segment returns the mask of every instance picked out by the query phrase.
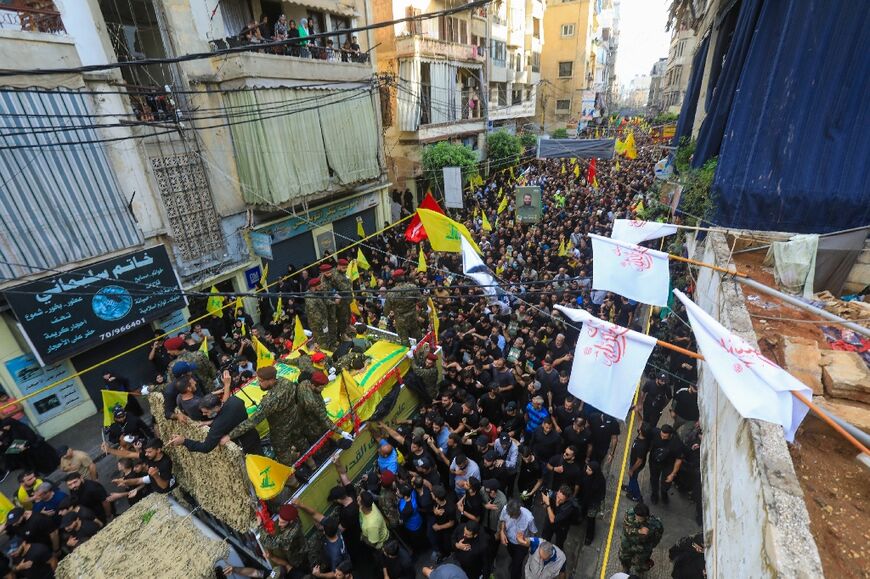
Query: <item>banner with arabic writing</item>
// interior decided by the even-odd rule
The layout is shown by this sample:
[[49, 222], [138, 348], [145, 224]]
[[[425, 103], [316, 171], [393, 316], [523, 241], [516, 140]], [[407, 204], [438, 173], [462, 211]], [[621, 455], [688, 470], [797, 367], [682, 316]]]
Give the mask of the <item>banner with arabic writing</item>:
[[625, 242], [603, 237], [589, 233], [593, 250], [593, 273], [592, 288], [616, 293], [639, 302], [665, 307], [668, 303], [669, 291], [669, 265], [668, 254]]
[[70, 357], [142, 326], [168, 313], [184, 308], [187, 304], [164, 246], [160, 245], [10, 288], [3, 292], [36, 354], [44, 365]]

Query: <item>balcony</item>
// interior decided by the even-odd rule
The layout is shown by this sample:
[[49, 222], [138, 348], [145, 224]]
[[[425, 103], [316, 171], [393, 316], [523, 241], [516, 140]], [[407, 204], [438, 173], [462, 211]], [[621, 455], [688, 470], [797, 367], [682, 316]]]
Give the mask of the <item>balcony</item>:
[[396, 38], [396, 58], [405, 58], [420, 56], [456, 61], [482, 63], [486, 61], [485, 49], [481, 47], [451, 42], [420, 35], [407, 35]]
[[66, 33], [60, 14], [55, 8], [53, 2], [44, 0], [5, 0], [0, 7], [0, 30], [13, 30], [51, 34], [62, 34]]

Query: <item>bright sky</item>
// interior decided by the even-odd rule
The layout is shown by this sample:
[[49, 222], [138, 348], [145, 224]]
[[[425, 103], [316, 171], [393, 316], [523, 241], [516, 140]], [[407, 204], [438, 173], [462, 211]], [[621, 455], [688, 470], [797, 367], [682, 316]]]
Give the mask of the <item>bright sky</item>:
[[669, 0], [620, 0], [619, 45], [616, 57], [616, 71], [618, 82], [626, 86], [635, 75], [649, 73], [654, 63], [661, 57], [667, 57], [670, 38], [670, 32], [665, 32], [665, 27]]

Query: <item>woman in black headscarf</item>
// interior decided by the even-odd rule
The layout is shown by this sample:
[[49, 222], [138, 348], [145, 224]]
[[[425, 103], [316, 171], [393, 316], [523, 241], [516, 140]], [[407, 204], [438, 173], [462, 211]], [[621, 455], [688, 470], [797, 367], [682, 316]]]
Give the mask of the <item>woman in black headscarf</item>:
[[590, 545], [594, 538], [596, 519], [599, 512], [606, 493], [606, 481], [601, 471], [600, 463], [591, 460], [586, 466], [584, 473], [582, 475], [580, 484], [581, 490], [580, 497], [581, 517], [585, 517], [587, 522], [585, 541], [585, 545]]
[[28, 426], [13, 418], [7, 417], [0, 422], [0, 447], [7, 448], [16, 440], [25, 442], [24, 449], [19, 453], [6, 455], [8, 467], [12, 470], [19, 468], [30, 468], [42, 475], [49, 475], [59, 467], [59, 458], [56, 450], [41, 436]]

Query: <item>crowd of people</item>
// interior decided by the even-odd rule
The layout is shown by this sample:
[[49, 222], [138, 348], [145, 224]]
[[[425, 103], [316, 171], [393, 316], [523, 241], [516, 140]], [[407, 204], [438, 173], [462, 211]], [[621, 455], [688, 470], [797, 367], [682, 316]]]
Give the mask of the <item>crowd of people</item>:
[[311, 37], [321, 32], [316, 30], [312, 19], [302, 17], [298, 23], [293, 19], [289, 19], [281, 13], [272, 25], [268, 16], [262, 15], [259, 21], [252, 19], [238, 35], [239, 41], [254, 48], [261, 44], [285, 41], [290, 41], [281, 45], [268, 47], [268, 51], [272, 53], [320, 60], [363, 63], [368, 62], [369, 55], [361, 50], [357, 36], [344, 34], [346, 40], [338, 47], [332, 38]]
[[[355, 282], [347, 278], [348, 261], [357, 257], [357, 246], [318, 266], [290, 270], [278, 286], [282, 300], [260, 299], [259, 324], [239, 305], [179, 336], [154, 342], [149, 355], [156, 374], [149, 390], [163, 394], [164, 419], [209, 423], [209, 433], [203, 442], [174, 437], [164, 442], [146, 420], [136, 396], [116, 410], [103, 450], [117, 458], [118, 475], [106, 487], [97, 482], [92, 464], [72, 449], [57, 449], [67, 471], [66, 491], [38, 478], [47, 471], [22, 473], [22, 505], [9, 513], [4, 529], [21, 542], [11, 562], [18, 577], [36, 576], [95, 533], [114, 515], [118, 506], [175, 488], [173, 464], [165, 448], [183, 446], [190, 452], [209, 452], [232, 439], [247, 453], [264, 453], [255, 425], [266, 418], [272, 425], [271, 450], [280, 462], [291, 465], [330, 424], [320, 392], [335, 366], [366, 363], [362, 354], [372, 344], [367, 325], [396, 333], [404, 346], [423, 337], [432, 317], [425, 304], [431, 297], [438, 318], [442, 373], [432, 347], [417, 347], [404, 383], [420, 396], [419, 412], [408, 422], [369, 422], [377, 447], [376, 468], [354, 483], [336, 460], [337, 478], [326, 514], [298, 500], [272, 506], [278, 517], [274, 532], [262, 532], [261, 543], [278, 576], [336, 578], [359, 577], [412, 578], [418, 571], [436, 579], [480, 578], [503, 572], [512, 579], [566, 577], [577, 558], [563, 549], [574, 527], [588, 546], [601, 534], [596, 525], [616, 492], [633, 502], [622, 520], [617, 554], [626, 576], [645, 573], [654, 563], [652, 552], [662, 538], [674, 489], [693, 500], [701, 524], [700, 442], [694, 360], [671, 351], [655, 351], [635, 408], [637, 433], [626, 432], [618, 417], [608, 416], [570, 393], [568, 387], [578, 328], [559, 315], [553, 306], [579, 307], [619, 325], [640, 329], [649, 312], [627, 298], [591, 289], [592, 252], [586, 233], [609, 234], [613, 219], [635, 216], [640, 196], [652, 187], [657, 148], [640, 146], [638, 159], [597, 160], [597, 188], [587, 181], [586, 162], [536, 161], [523, 165], [523, 183], [542, 186], [542, 217], [534, 224], [517, 223], [511, 205], [499, 212], [502, 194], [510, 198], [517, 179], [503, 170], [473, 190], [458, 218], [471, 230], [502, 290], [493, 300], [463, 277], [459, 255], [426, 251], [427, 272], [416, 271], [420, 248], [404, 239], [404, 227], [395, 227], [360, 246], [370, 266]], [[255, 339], [280, 358], [294, 350], [296, 316], [308, 331], [306, 351], [294, 362], [302, 371], [296, 383], [279, 376], [272, 367], [256, 368]], [[671, 548], [674, 578], [703, 578], [703, 534], [686, 537]], [[693, 340], [678, 309], [672, 316], [651, 316], [652, 334], [691, 349]], [[266, 396], [252, 417], [234, 391], [256, 375]], [[621, 436], [630, 447], [626, 486], [613, 489], [610, 472], [620, 466], [616, 450]], [[123, 377], [105, 371], [106, 388], [140, 394]], [[310, 515], [318, 530], [305, 539], [298, 513]], [[672, 271], [675, 286], [690, 290], [684, 270]], [[398, 193], [393, 213], [406, 211]], [[645, 468], [650, 484], [639, 484]]]

